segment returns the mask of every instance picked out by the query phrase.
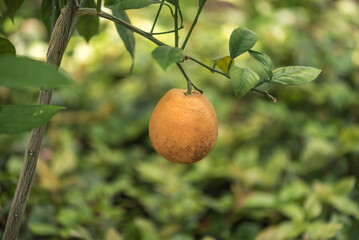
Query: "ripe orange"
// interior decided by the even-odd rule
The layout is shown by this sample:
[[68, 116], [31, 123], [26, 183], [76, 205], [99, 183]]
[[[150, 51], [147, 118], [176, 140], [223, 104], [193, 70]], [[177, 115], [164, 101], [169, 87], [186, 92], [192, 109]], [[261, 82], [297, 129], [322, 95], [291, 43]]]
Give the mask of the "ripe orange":
[[154, 110], [150, 119], [149, 126], [149, 134], [150, 140], [155, 150], [162, 156], [168, 160], [177, 163], [194, 163], [202, 159], [209, 154], [214, 147], [217, 139], [218, 132], [217, 119], [215, 111], [209, 100], [202, 94], [193, 90], [191, 95], [186, 95], [186, 90], [176, 89], [172, 89], [165, 94], [160, 100]]

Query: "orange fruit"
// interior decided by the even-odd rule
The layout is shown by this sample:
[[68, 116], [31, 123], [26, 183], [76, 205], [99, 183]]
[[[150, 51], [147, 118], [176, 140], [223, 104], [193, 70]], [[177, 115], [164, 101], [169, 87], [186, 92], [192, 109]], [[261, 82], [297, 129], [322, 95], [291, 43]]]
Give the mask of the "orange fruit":
[[202, 159], [209, 154], [214, 147], [216, 142], [218, 133], [217, 118], [214, 108], [208, 99], [202, 94], [193, 90], [191, 95], [187, 95], [186, 90], [176, 89], [172, 89], [165, 94], [160, 100], [154, 110], [150, 119], [149, 126], [149, 134], [150, 140], [155, 150], [166, 159], [172, 162], [179, 163], [194, 163]]

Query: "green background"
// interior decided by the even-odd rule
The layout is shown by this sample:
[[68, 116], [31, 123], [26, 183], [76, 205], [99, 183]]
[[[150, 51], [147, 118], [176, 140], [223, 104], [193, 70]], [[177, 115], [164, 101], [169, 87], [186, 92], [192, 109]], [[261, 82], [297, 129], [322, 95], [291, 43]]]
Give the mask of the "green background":
[[[346, 0], [286, 1], [242, 0], [222, 1], [208, 0], [184, 53], [212, 66], [212, 59], [229, 55], [228, 40], [233, 29], [243, 25], [257, 33], [260, 38], [253, 49], [267, 53], [273, 60], [275, 67], [297, 65], [310, 66], [322, 69], [322, 74], [313, 82], [297, 86], [271, 85], [270, 93], [277, 98], [277, 104], [252, 91], [239, 101], [235, 97], [229, 80], [189, 61], [182, 65], [195, 85], [200, 88], [213, 104], [218, 116], [219, 132], [217, 144], [213, 152], [203, 160], [193, 165], [179, 165], [166, 161], [152, 149], [147, 132], [149, 118], [157, 102], [170, 88], [186, 88], [186, 82], [178, 69], [172, 65], [165, 73], [150, 56], [156, 45], [136, 35], [135, 66], [129, 75], [132, 61], [117, 33], [114, 24], [100, 18], [100, 32], [88, 42], [76, 33], [70, 41], [61, 65], [80, 86], [57, 90], [53, 96], [52, 104], [66, 106], [50, 122], [43, 142], [36, 173], [19, 239], [139, 239], [150, 240], [160, 239], [183, 240], [242, 239], [246, 240], [323, 239], [356, 240], [359, 235], [359, 190], [357, 180], [359, 175], [359, 4], [355, 1]], [[45, 60], [49, 36], [44, 24], [40, 20], [40, 1], [25, 1], [15, 16], [14, 23], [5, 14], [0, 20], [0, 33], [14, 43], [18, 55]], [[0, 236], [2, 234], [22, 164], [24, 151], [29, 134], [0, 135]], [[0, 87], [0, 104], [36, 104], [38, 91], [29, 89], [22, 90]], [[149, 32], [158, 6], [152, 5], [142, 9], [127, 11], [133, 24]], [[186, 27], [180, 31], [182, 42], [197, 11], [197, 1], [180, 1]], [[236, 59], [236, 65], [250, 67], [265, 76], [259, 64], [246, 53]], [[168, 11], [165, 7], [155, 31], [165, 31], [174, 29]], [[160, 40], [173, 45], [173, 34], [157, 36]]]

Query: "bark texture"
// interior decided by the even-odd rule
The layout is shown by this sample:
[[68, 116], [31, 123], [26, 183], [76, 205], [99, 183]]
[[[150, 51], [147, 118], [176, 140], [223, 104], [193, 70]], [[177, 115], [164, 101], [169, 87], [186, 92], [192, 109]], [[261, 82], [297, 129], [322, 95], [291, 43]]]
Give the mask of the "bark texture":
[[[30, 135], [24, 158], [24, 162], [10, 210], [6, 225], [4, 234], [2, 240], [16, 240], [20, 230], [23, 217], [34, 176], [41, 144], [46, 128], [46, 124], [33, 130]], [[77, 2], [74, 0], [69, 0], [66, 6], [56, 23], [51, 37], [47, 55], [47, 63], [59, 67], [68, 42], [67, 40], [69, 36], [71, 27], [77, 10]], [[38, 104], [49, 104], [51, 100], [52, 90], [46, 89], [39, 92]]]

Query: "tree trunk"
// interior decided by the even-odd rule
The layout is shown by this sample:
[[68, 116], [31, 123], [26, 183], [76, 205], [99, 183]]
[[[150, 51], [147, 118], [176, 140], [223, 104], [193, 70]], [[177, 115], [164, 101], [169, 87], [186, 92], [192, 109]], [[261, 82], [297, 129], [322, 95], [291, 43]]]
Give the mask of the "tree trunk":
[[[43, 136], [46, 129], [46, 124], [33, 130], [30, 135], [24, 158], [24, 162], [10, 210], [6, 225], [4, 234], [2, 240], [16, 240], [18, 236], [20, 229], [27, 201], [34, 177], [38, 157]], [[67, 5], [58, 19], [53, 30], [47, 54], [47, 63], [59, 67], [68, 42], [67, 40], [69, 36], [71, 27], [77, 10], [77, 2], [74, 0], [69, 0]], [[40, 90], [38, 104], [50, 104], [52, 93], [51, 89]]]

